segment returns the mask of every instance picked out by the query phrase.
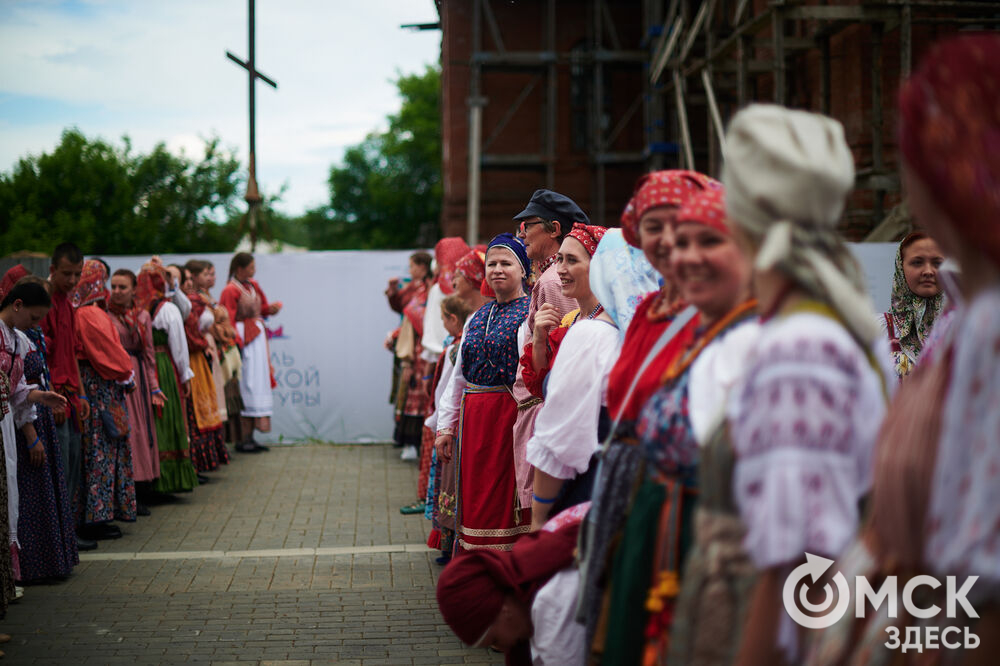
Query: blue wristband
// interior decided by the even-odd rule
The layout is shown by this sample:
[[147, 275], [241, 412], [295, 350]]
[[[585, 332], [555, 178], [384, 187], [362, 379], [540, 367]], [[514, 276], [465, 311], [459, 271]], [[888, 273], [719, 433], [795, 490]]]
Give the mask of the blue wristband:
[[29, 446], [27, 448], [29, 451], [35, 448], [38, 444], [40, 440], [40, 435], [36, 435], [36, 438], [33, 443]]
[[533, 494], [533, 500], [541, 504], [551, 504], [556, 501], [557, 497], [553, 497], [548, 499], [541, 498], [535, 494]]

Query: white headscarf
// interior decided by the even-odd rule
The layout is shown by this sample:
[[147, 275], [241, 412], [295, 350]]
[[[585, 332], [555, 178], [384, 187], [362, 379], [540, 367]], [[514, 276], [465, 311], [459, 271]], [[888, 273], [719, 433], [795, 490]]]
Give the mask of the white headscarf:
[[868, 348], [878, 334], [874, 311], [864, 286], [863, 274], [838, 234], [836, 227], [854, 182], [853, 158], [845, 141], [842, 124], [819, 114], [790, 110], [776, 105], [753, 105], [736, 114], [728, 128], [722, 181], [725, 187], [727, 212], [731, 220], [760, 245], [755, 267], [760, 270], [777, 268], [809, 293], [830, 305], [843, 319], [847, 327], [864, 346]]

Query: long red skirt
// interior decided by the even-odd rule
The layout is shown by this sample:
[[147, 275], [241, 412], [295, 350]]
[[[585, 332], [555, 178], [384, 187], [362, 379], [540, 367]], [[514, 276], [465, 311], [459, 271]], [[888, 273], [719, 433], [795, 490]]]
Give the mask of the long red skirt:
[[459, 545], [466, 550], [483, 549], [510, 550], [519, 536], [530, 530], [530, 507], [520, 508], [516, 491], [513, 452], [513, 427], [517, 414], [517, 404], [506, 387], [483, 387], [470, 384], [463, 395], [458, 440], [459, 471], [458, 498], [459, 509], [458, 524]]

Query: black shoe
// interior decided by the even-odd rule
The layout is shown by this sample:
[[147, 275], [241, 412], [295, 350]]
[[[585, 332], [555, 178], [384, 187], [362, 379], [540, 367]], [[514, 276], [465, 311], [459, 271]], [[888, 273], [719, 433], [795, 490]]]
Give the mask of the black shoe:
[[198, 482], [203, 485], [206, 484], [210, 483], [210, 478], [204, 475], [199, 473], [197, 476]]
[[149, 508], [144, 504], [140, 502], [137, 502], [136, 512], [138, 516], [146, 517], [151, 515]]
[[237, 444], [235, 448], [237, 452], [246, 453], [259, 453], [263, 450], [257, 447], [259, 446], [252, 442], [247, 441]]
[[89, 525], [81, 529], [84, 537], [96, 540], [100, 540], [117, 539], [122, 537], [122, 531], [116, 526], [109, 523], [97, 523], [99, 524]]
[[90, 551], [95, 550], [99, 547], [96, 541], [82, 538], [77, 535], [76, 540], [78, 551]]
[[253, 446], [255, 447], [258, 452], [266, 452], [270, 450], [268, 446], [260, 444], [256, 442], [252, 442]]

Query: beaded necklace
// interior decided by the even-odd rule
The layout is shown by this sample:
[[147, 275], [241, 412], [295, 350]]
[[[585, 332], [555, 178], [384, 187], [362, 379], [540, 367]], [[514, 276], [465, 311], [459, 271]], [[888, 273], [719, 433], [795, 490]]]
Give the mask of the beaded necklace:
[[[604, 309], [602, 305], [599, 302], [598, 305], [587, 315], [586, 319], [591, 320], [597, 317]], [[573, 320], [573, 323], [576, 323], [579, 319], [581, 313], [583, 312], [578, 312], [576, 316]]]
[[757, 299], [751, 299], [739, 305], [714, 324], [690, 346], [681, 354], [672, 360], [661, 380], [661, 384], [668, 384], [683, 374], [697, 358], [702, 351], [723, 331], [737, 321], [753, 313], [757, 307]]

